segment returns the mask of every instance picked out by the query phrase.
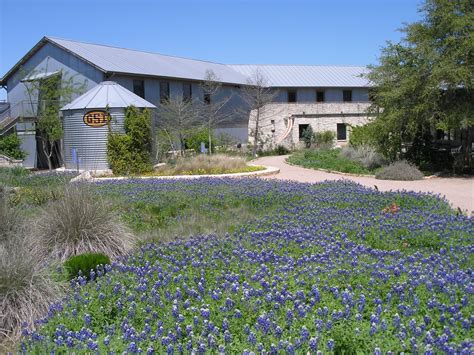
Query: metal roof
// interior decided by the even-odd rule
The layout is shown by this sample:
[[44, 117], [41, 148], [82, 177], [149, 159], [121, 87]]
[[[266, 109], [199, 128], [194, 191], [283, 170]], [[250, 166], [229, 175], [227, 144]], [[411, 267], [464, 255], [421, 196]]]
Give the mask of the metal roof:
[[16, 64], [6, 73], [0, 81], [0, 85], [5, 85], [9, 77], [44, 45], [49, 42], [63, 49], [107, 74], [119, 73], [131, 75], [174, 78], [202, 81], [207, 70], [213, 70], [220, 78], [220, 82], [241, 85], [245, 85], [255, 70], [259, 69], [266, 76], [271, 87], [368, 87], [372, 84], [360, 75], [368, 72], [367, 68], [360, 66], [327, 66], [305, 65], [229, 65], [141, 51], [81, 42], [50, 37], [44, 37]]
[[141, 108], [155, 108], [157, 107], [113, 81], [104, 81], [99, 84], [64, 107], [60, 110], [73, 110], [80, 109], [103, 108], [109, 107], [112, 108], [118, 108], [127, 107], [131, 105]]
[[229, 67], [250, 78], [257, 70], [268, 80], [268, 85], [272, 87], [367, 87], [371, 86], [370, 81], [360, 76], [368, 73], [368, 69], [361, 66], [327, 66], [305, 65], [229, 65]]
[[47, 37], [50, 41], [79, 56], [106, 72], [132, 74], [197, 80], [201, 81], [205, 79], [206, 70], [213, 70], [223, 83], [246, 84], [246, 77], [223, 64], [171, 56], [147, 52], [80, 42], [49, 37]]
[[49, 78], [50, 77], [61, 73], [61, 71], [57, 70], [58, 71], [48, 72], [36, 73], [31, 75], [27, 75], [24, 79], [21, 80], [21, 82], [35, 81], [36, 80]]

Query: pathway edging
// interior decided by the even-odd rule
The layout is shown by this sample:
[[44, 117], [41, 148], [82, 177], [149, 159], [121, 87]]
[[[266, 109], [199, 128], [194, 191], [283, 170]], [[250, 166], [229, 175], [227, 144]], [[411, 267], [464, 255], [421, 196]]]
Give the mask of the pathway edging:
[[94, 177], [90, 171], [85, 171], [78, 176], [70, 180], [70, 182], [76, 182], [81, 181], [94, 182], [104, 181], [125, 180], [138, 179], [147, 180], [152, 179], [165, 180], [174, 179], [178, 180], [183, 179], [195, 179], [209, 177], [244, 177], [265, 176], [277, 174], [280, 172], [280, 169], [275, 167], [269, 166], [260, 165], [252, 164], [248, 164], [251, 166], [261, 166], [265, 168], [264, 170], [261, 170], [250, 172], [227, 174], [199, 175], [185, 175], [163, 176], [137, 176], [99, 177]]

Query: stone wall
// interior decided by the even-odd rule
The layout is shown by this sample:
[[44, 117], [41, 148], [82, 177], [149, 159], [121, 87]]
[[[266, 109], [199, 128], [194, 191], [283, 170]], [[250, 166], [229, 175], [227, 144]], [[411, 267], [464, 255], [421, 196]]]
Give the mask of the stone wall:
[[0, 154], [0, 167], [11, 167], [22, 166], [22, 160], [16, 160], [6, 156]]
[[[343, 123], [348, 125], [347, 134], [347, 139], [343, 141], [337, 141], [336, 144], [343, 145], [347, 143], [350, 135], [350, 126], [362, 125], [368, 122], [371, 118], [366, 112], [371, 103], [349, 103], [340, 102], [336, 103], [312, 103], [308, 104], [300, 103], [273, 103], [265, 106], [261, 113], [261, 118], [259, 123], [260, 135], [261, 140], [265, 149], [281, 144], [290, 148], [294, 148], [300, 146], [299, 139], [299, 124], [310, 124], [314, 132], [319, 132], [328, 130], [337, 133], [337, 123]], [[252, 111], [249, 120], [249, 139], [251, 143], [255, 126], [256, 111]], [[282, 136], [284, 135], [289, 119], [294, 120], [293, 128], [286, 139], [282, 140]]]

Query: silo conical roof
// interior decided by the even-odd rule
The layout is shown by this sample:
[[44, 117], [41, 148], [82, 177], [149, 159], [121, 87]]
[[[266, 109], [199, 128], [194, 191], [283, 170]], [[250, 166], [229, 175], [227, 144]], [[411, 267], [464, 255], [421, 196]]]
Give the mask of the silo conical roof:
[[132, 105], [139, 108], [155, 108], [157, 107], [139, 96], [113, 81], [104, 81], [63, 107], [61, 110], [91, 109], [104, 108], [108, 107], [111, 108], [124, 108]]

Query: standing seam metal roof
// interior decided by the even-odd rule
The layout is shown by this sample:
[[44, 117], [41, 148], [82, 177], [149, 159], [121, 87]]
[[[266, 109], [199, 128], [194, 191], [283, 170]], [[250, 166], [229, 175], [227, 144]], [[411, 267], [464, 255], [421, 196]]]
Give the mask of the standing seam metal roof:
[[45, 43], [50, 42], [68, 51], [106, 73], [121, 73], [130, 75], [160, 77], [194, 80], [200, 81], [204, 80], [206, 71], [211, 70], [215, 72], [222, 83], [245, 85], [254, 72], [258, 70], [267, 78], [269, 87], [367, 87], [372, 86], [370, 82], [361, 76], [368, 72], [367, 68], [360, 66], [327, 66], [305, 65], [230, 65], [147, 52], [49, 37], [45, 37], [31, 50], [11, 69], [4, 76], [0, 82], [4, 85], [7, 79]]
[[223, 64], [176, 57], [153, 53], [86, 43], [48, 37], [49, 40], [85, 59], [107, 72], [113, 72], [142, 75], [167, 77], [196, 80], [204, 80], [206, 72], [206, 70], [212, 70], [220, 77], [221, 81], [226, 83], [245, 84], [247, 79], [246, 77], [229, 67]]
[[229, 65], [229, 67], [250, 78], [254, 72], [259, 71], [265, 76], [268, 81], [268, 85], [274, 87], [367, 87], [371, 86], [368, 80], [361, 76], [369, 73], [365, 67], [357, 66], [326, 66], [304, 65]]
[[124, 108], [132, 105], [139, 108], [155, 108], [157, 107], [113, 81], [104, 81], [63, 107], [61, 110], [74, 110], [79, 109], [102, 108], [108, 107], [113, 108]]

